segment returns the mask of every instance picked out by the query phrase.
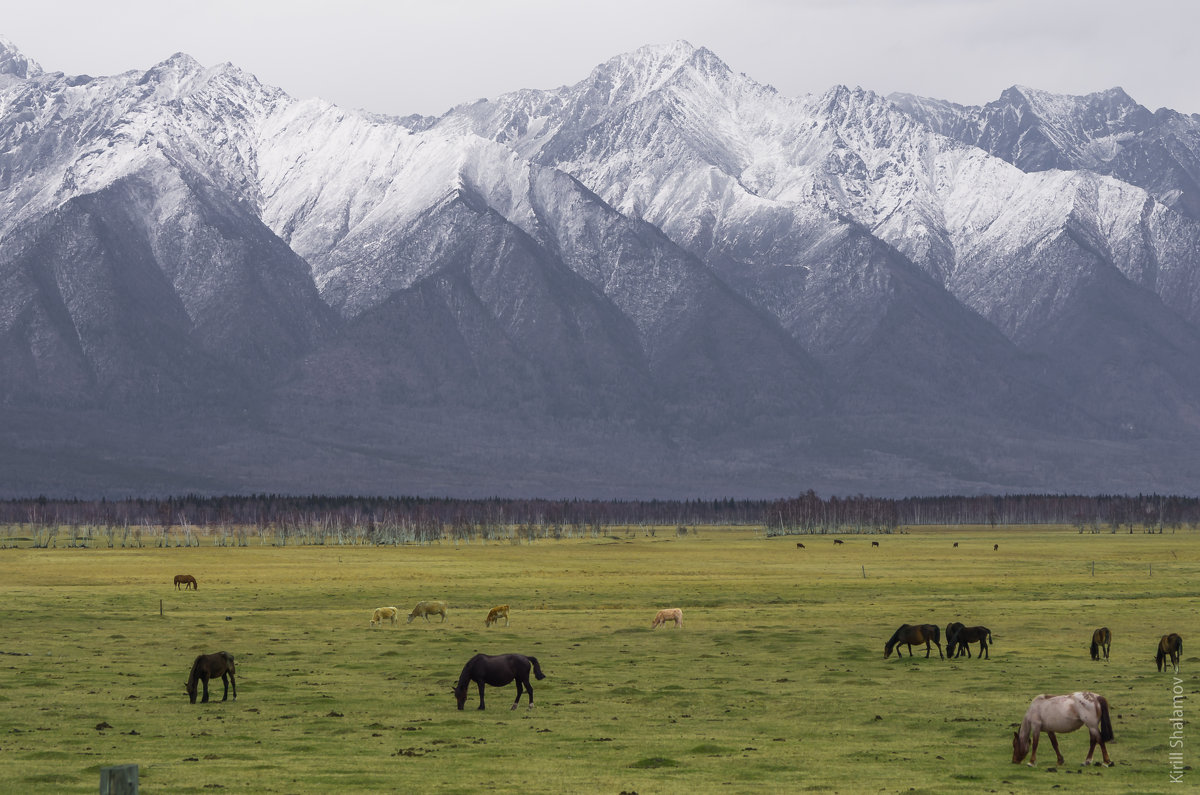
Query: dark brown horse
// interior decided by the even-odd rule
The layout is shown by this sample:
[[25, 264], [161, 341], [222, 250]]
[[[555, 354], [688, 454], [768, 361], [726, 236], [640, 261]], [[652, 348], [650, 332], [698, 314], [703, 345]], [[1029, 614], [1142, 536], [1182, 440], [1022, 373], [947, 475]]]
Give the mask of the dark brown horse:
[[[967, 627], [960, 625], [952, 634], [948, 629], [946, 651], [947, 657], [958, 657], [965, 650], [969, 659], [972, 655], [969, 644], [975, 642], [980, 643], [980, 658], [990, 659], [989, 644], [992, 640], [990, 631], [987, 627], [981, 626]], [[957, 646], [957, 654], [954, 652]]]
[[1164, 670], [1168, 656], [1175, 673], [1179, 674], [1179, 662], [1182, 651], [1182, 643], [1181, 636], [1175, 633], [1171, 633], [1161, 637], [1156, 653], [1156, 662], [1159, 672]]
[[[948, 656], [955, 656], [952, 654], [954, 646], [951, 643], [951, 640], [957, 632], [965, 626], [962, 622], [950, 622], [945, 629], [945, 638], [947, 639], [946, 652]], [[959, 653], [961, 654], [961, 649]]]
[[203, 692], [202, 703], [209, 702], [209, 691], [208, 687], [209, 679], [220, 676], [224, 686], [223, 701], [227, 700], [231, 683], [233, 688], [233, 699], [237, 698], [236, 688], [234, 659], [232, 655], [223, 651], [215, 653], [200, 655], [195, 659], [188, 679], [184, 685], [192, 704], [196, 703], [198, 682], [203, 683]]
[[939, 657], [944, 658], [940, 641], [940, 631], [938, 627], [932, 624], [916, 625], [903, 624], [885, 644], [884, 658], [888, 659], [894, 648], [898, 657], [903, 657], [899, 646], [907, 645], [911, 656], [913, 656], [912, 645], [924, 643], [927, 650], [926, 657], [930, 657], [931, 651], [930, 643], [935, 644], [939, 651]]
[[1106, 627], [1102, 627], [1095, 630], [1092, 637], [1090, 648], [1091, 659], [1096, 660], [1101, 659], [1101, 652], [1103, 655], [1103, 659], [1108, 661], [1111, 641], [1111, 631]]
[[528, 708], [533, 708], [533, 689], [529, 680], [531, 668], [537, 680], [545, 679], [537, 659], [518, 654], [505, 654], [493, 656], [482, 654], [476, 654], [465, 665], [460, 676], [457, 686], [452, 689], [456, 697], [458, 710], [463, 710], [468, 693], [469, 685], [473, 681], [477, 684], [479, 693], [479, 710], [485, 709], [484, 700], [484, 685], [503, 686], [517, 680], [517, 694], [511, 709], [516, 709], [524, 689], [528, 691]]
[[198, 584], [194, 576], [186, 574], [180, 574], [174, 576], [174, 584], [176, 589], [179, 589], [181, 583], [184, 587], [184, 589], [198, 589]]

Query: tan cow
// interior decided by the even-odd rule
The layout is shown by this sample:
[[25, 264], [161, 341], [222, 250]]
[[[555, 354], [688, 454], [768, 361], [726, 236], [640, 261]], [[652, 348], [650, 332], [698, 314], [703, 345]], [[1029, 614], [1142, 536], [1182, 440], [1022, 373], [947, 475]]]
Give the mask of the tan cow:
[[509, 605], [505, 604], [492, 608], [487, 615], [485, 622], [485, 626], [490, 626], [497, 623], [500, 617], [504, 618], [508, 627], [509, 623]]
[[439, 601], [420, 601], [413, 609], [408, 616], [407, 623], [411, 623], [415, 617], [422, 616], [428, 623], [430, 614], [440, 614], [444, 623], [446, 619], [446, 612], [447, 606], [445, 602]]
[[374, 610], [371, 622], [371, 626], [382, 625], [384, 620], [388, 620], [394, 625], [397, 623], [399, 612], [398, 608], [391, 606], [379, 607]]
[[680, 629], [683, 625], [682, 618], [682, 611], [680, 608], [660, 609], [654, 618], [651, 628], [655, 629], [661, 625], [668, 621], [674, 621], [674, 626]]

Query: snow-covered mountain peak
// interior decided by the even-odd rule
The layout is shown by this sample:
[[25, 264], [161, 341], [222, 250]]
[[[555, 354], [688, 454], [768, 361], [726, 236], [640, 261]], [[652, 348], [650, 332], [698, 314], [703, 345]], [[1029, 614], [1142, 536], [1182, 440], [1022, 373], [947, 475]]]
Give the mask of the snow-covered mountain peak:
[[37, 77], [43, 73], [42, 67], [35, 61], [22, 54], [6, 37], [0, 36], [0, 77], [7, 75], [18, 78], [27, 79]]
[[729, 70], [710, 52], [681, 40], [665, 45], [649, 45], [613, 58], [596, 68], [582, 84], [588, 86], [595, 99], [604, 101], [611, 109], [635, 103], [661, 88], [689, 63], [703, 65], [706, 71]]

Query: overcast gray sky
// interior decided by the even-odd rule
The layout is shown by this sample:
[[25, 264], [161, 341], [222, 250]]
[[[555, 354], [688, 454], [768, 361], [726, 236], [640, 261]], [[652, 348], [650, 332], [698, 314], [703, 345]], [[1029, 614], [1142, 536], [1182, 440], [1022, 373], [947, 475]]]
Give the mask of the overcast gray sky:
[[342, 105], [393, 114], [437, 114], [458, 103], [522, 88], [550, 88], [579, 81], [598, 63], [642, 45], [682, 39], [710, 48], [731, 67], [792, 96], [821, 91], [840, 83], [885, 93], [904, 91], [975, 105], [989, 101], [1013, 83], [1076, 95], [1122, 85], [1142, 105], [1200, 113], [1200, 47], [1194, 44], [1200, 25], [1198, 0], [628, 0], [324, 0], [194, 0], [182, 4], [173, 0], [0, 0], [0, 33], [47, 70], [102, 75], [146, 68], [180, 50], [209, 65], [230, 61], [296, 97], [318, 96]]

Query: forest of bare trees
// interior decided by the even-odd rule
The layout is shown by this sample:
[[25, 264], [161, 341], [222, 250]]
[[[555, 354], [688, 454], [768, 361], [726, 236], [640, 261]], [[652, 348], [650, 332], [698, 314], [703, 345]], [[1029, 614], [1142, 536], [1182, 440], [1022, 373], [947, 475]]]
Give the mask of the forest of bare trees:
[[390, 544], [479, 539], [530, 541], [543, 538], [594, 537], [621, 532], [659, 533], [662, 528], [681, 536], [703, 525], [756, 525], [768, 535], [815, 533], [889, 533], [905, 526], [1055, 524], [1074, 526], [1081, 532], [1162, 532], [1164, 528], [1200, 525], [1200, 498], [1163, 495], [1112, 496], [1036, 495], [917, 497], [899, 499], [859, 496], [822, 498], [811, 491], [798, 497], [773, 501], [732, 499], [620, 501], [594, 500], [399, 498], [267, 495], [207, 497], [191, 495], [158, 499], [90, 500], [37, 498], [0, 501], [0, 524], [10, 527], [8, 536], [28, 539], [35, 546], [187, 546], [199, 544], [201, 536], [219, 545], [276, 544]]

